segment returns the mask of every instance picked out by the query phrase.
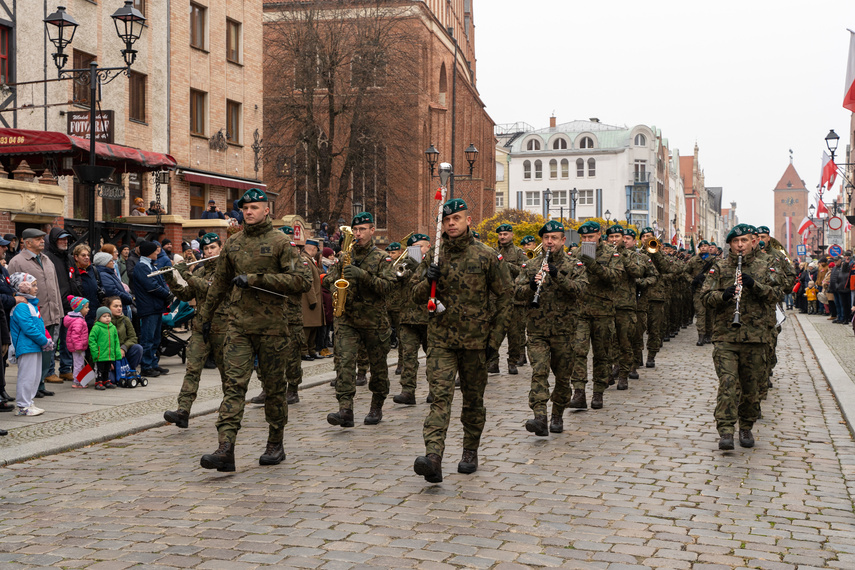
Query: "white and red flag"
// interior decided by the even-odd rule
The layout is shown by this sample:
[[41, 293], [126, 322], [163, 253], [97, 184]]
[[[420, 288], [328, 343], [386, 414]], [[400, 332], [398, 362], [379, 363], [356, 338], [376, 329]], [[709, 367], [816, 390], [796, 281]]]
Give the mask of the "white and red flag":
[[817, 202], [817, 217], [822, 217], [822, 214], [825, 214], [825, 218], [829, 216], [829, 212], [821, 197], [820, 198]]
[[850, 42], [846, 78], [844, 89], [844, 94], [843, 107], [851, 112], [855, 112], [855, 32], [850, 31]]
[[806, 243], [810, 235], [810, 231], [812, 227], [816, 227], [814, 223], [808, 217], [804, 217], [797, 231], [802, 237], [804, 243]]
[[823, 188], [828, 189], [832, 187], [836, 179], [837, 173], [837, 166], [827, 152], [823, 151], [820, 190], [820, 195]]
[[851, 230], [852, 226], [850, 222], [849, 221], [847, 216], [844, 216], [844, 226], [843, 230], [844, 232], [848, 232]]

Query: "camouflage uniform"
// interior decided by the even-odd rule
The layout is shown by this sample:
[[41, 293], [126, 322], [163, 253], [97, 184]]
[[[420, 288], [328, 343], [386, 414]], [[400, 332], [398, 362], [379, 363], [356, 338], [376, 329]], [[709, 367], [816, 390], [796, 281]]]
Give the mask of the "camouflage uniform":
[[621, 257], [625, 270], [615, 289], [614, 295], [615, 303], [615, 325], [616, 333], [613, 339], [613, 363], [619, 366], [619, 379], [626, 379], [632, 367], [634, 359], [632, 343], [632, 337], [637, 326], [636, 315], [637, 304], [636, 299], [636, 280], [645, 276], [645, 266], [639, 254], [626, 248], [621, 241], [616, 248]]
[[424, 269], [412, 257], [401, 263], [405, 277], [410, 276], [403, 284], [405, 294], [401, 319], [401, 332], [399, 342], [401, 349], [402, 374], [400, 380], [402, 388], [402, 393], [414, 394], [417, 384], [418, 364], [418, 352], [420, 345], [427, 353], [427, 342], [428, 312], [426, 303], [418, 304], [412, 299], [412, 280], [420, 280], [424, 278]]
[[714, 345], [713, 360], [719, 380], [719, 386], [715, 411], [717, 430], [720, 435], [733, 435], [737, 419], [740, 429], [750, 430], [759, 416], [760, 409], [758, 387], [766, 372], [767, 346], [771, 339], [771, 328], [769, 324], [769, 313], [774, 311], [774, 304], [783, 297], [774, 282], [774, 271], [752, 252], [743, 257], [742, 269], [743, 275], [750, 275], [755, 281], [753, 288], [743, 287], [739, 306], [741, 327], [735, 329], [731, 325], [735, 309], [735, 298], [724, 301], [724, 291], [735, 283], [735, 273], [737, 265], [737, 255], [732, 251], [727, 258], [716, 261], [706, 277], [702, 292], [702, 298], [706, 306], [716, 308], [713, 336]]
[[[302, 382], [302, 348], [305, 343], [305, 336], [303, 332], [303, 318], [302, 293], [297, 294], [288, 294], [285, 299], [285, 305], [290, 334], [287, 339], [287, 344], [285, 352], [285, 378], [288, 388], [295, 391]], [[308, 267], [308, 262], [300, 255], [300, 261]]]
[[[351, 264], [365, 271], [365, 276], [360, 282], [351, 282], [348, 288], [344, 313], [336, 318], [335, 351], [339, 358], [336, 382], [336, 396], [341, 410], [352, 410], [356, 390], [354, 381], [357, 364], [357, 354], [360, 348], [360, 343], [364, 343], [371, 369], [371, 378], [368, 386], [372, 394], [372, 407], [381, 408], [389, 392], [389, 384], [387, 360], [391, 335], [389, 319], [386, 307], [386, 297], [392, 289], [392, 281], [386, 254], [375, 246], [373, 238], [364, 246], [354, 245], [351, 257]], [[324, 278], [324, 285], [329, 288], [342, 276], [342, 263], [333, 266]]]
[[[523, 356], [526, 344], [525, 334], [526, 310], [525, 304], [521, 300], [514, 299], [512, 303], [508, 305], [508, 314], [499, 320], [493, 331], [493, 338], [490, 345], [496, 348], [500, 347], [506, 335], [508, 340], [508, 366], [516, 366]], [[529, 260], [522, 249], [511, 242], [505, 245], [499, 245], [497, 250], [507, 264], [512, 282], [519, 276], [521, 266]], [[498, 351], [490, 362], [498, 362]]]
[[[535, 416], [545, 416], [547, 412], [547, 402], [551, 399], [553, 403], [553, 414], [561, 414], [568, 405], [571, 397], [570, 381], [574, 357], [573, 342], [578, 316], [578, 303], [588, 283], [583, 263], [570, 258], [562, 251], [550, 257], [549, 262], [557, 271], [555, 277], [547, 273], [541, 289], [538, 309], [530, 306], [535, 292], [531, 287], [531, 282], [542, 266], [544, 253], [522, 266], [515, 287], [515, 298], [529, 305], [526, 311], [526, 322], [529, 333], [528, 348], [532, 370], [531, 388], [529, 394], [529, 405]], [[555, 377], [555, 389], [550, 393], [548, 378], [551, 369]]]
[[[644, 333], [648, 332], [648, 348], [652, 343], [653, 332], [649, 324], [650, 311], [657, 310], [661, 311], [662, 301], [661, 278], [649, 255], [642, 250], [639, 255], [644, 267], [644, 276], [635, 282], [640, 293], [638, 297], [636, 313], [637, 319], [636, 327], [632, 338], [633, 358], [636, 366], [643, 366], [643, 359]], [[651, 307], [651, 303], [657, 303], [659, 308]], [[659, 316], [660, 322], [661, 328], [661, 316]], [[661, 336], [659, 342], [661, 346]]]
[[[770, 267], [770, 271], [773, 275], [773, 280], [782, 297], [793, 288], [797, 275], [782, 250], [771, 249], [762, 251], [762, 258]], [[777, 317], [773, 309], [770, 314], [771, 340], [767, 347], [767, 372], [764, 379], [760, 381], [758, 391], [760, 400], [765, 400], [768, 392], [771, 374], [777, 363], [777, 357], [776, 353], [778, 337], [781, 329], [777, 324]]]
[[[225, 385], [226, 379], [223, 362], [223, 351], [228, 318], [228, 302], [221, 304], [216, 310], [208, 342], [206, 344], [200, 327], [194, 326], [186, 351], [186, 370], [178, 398], [178, 409], [189, 413], [197, 396], [202, 371], [208, 355], [212, 354], [222, 381]], [[181, 301], [189, 302], [195, 299], [198, 307], [203, 305], [213, 278], [216, 264], [210, 262], [191, 272], [185, 266], [179, 271], [183, 279], [187, 282], [186, 286], [179, 283], [175, 278], [173, 272], [166, 273], [164, 277], [173, 295]]]
[[[454, 378], [459, 373], [463, 403], [461, 419], [464, 431], [464, 450], [477, 451], [486, 416], [483, 397], [487, 382], [486, 352], [493, 312], [489, 293], [494, 293], [498, 307], [498, 314], [505, 314], [510, 300], [508, 293], [512, 286], [507, 264], [500, 261], [492, 248], [476, 240], [470, 231], [456, 238], [443, 235], [439, 260], [441, 274], [437, 284], [437, 298], [447, 309], [441, 313], [436, 313], [428, 319], [427, 376], [434, 398], [424, 424], [424, 437], [427, 455], [432, 454], [443, 456], [454, 391]], [[432, 250], [414, 275], [413, 299], [416, 304], [423, 305], [430, 299], [431, 283], [423, 277], [432, 260]]]
[[707, 255], [705, 260], [700, 253], [694, 256], [686, 263], [684, 271], [687, 278], [691, 280], [692, 286], [694, 311], [696, 318], [696, 327], [699, 338], [698, 343], [702, 344], [711, 333], [713, 318], [712, 309], [707, 309], [701, 298], [701, 291], [705, 277], [715, 260], [712, 256]]
[[[392, 282], [392, 288], [390, 293], [387, 298], [387, 311], [391, 325], [398, 342], [397, 350], [399, 363], [402, 357], [402, 351], [400, 339], [401, 331], [400, 320], [404, 302], [405, 288], [405, 283], [396, 280]], [[388, 262], [384, 262], [389, 266], [384, 271], [394, 276], [394, 261], [390, 257]], [[406, 255], [405, 251], [402, 255]]]
[[220, 443], [228, 442], [234, 445], [244, 411], [246, 392], [256, 356], [258, 360], [258, 375], [266, 395], [265, 418], [269, 426], [268, 444], [282, 443], [287, 416], [284, 375], [285, 351], [289, 336], [302, 333], [288, 329], [286, 302], [282, 297], [251, 288], [241, 288], [233, 284], [234, 277], [246, 274], [249, 285], [285, 294], [302, 294], [311, 288], [311, 272], [300, 258], [299, 250], [280, 232], [274, 229], [269, 218], [257, 224], [245, 224], [244, 229], [226, 240], [217, 264], [212, 283], [199, 316], [201, 323], [211, 322], [219, 305], [229, 296], [228, 314], [229, 318], [224, 351], [224, 363], [226, 374], [223, 399], [216, 424]]

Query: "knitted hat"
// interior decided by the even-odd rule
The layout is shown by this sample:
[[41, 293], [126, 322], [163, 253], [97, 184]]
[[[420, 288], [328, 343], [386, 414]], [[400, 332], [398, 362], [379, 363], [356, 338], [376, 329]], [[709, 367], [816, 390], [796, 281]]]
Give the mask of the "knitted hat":
[[326, 247], [324, 247], [322, 253], [323, 257], [332, 257], [336, 254], [335, 253], [332, 248]]
[[105, 314], [110, 314], [111, 316], [111, 312], [109, 308], [105, 306], [104, 306], [97, 308], [96, 315], [96, 320], [100, 320], [101, 317]]
[[93, 264], [97, 266], [106, 266], [113, 261], [113, 257], [111, 254], [104, 252], [99, 252], [94, 255]]
[[141, 241], [138, 246], [141, 256], [147, 257], [154, 253], [157, 249], [157, 245], [152, 242], [148, 241]]
[[88, 299], [81, 297], [73, 296], [68, 294], [67, 299], [71, 307], [71, 310], [75, 312], [79, 312], [85, 305], [89, 303]]
[[22, 293], [28, 294], [31, 289], [31, 283], [36, 281], [36, 279], [33, 275], [23, 272], [12, 273], [10, 277], [10, 283], [15, 290]]

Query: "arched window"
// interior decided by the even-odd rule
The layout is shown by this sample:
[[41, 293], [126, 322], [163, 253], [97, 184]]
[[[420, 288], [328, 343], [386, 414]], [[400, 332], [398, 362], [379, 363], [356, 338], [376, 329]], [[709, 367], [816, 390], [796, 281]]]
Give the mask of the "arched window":
[[445, 106], [448, 87], [447, 86], [447, 79], [446, 68], [445, 63], [443, 63], [440, 70], [439, 83], [439, 101], [440, 105]]
[[558, 175], [558, 163], [556, 159], [551, 159], [549, 164], [550, 172], [550, 179], [557, 179]]
[[589, 158], [587, 162], [588, 162], [588, 176], [591, 177], [595, 177], [596, 175], [596, 163], [595, 159], [591, 158]]
[[536, 139], [532, 139], [528, 141], [527, 146], [527, 150], [530, 151], [537, 151], [541, 150], [541, 148], [540, 141]]
[[594, 148], [593, 138], [592, 140], [591, 138], [586, 136], [581, 139], [580, 146], [579, 148], [584, 149], [590, 149]]
[[584, 160], [580, 158], [576, 160], [576, 163], [577, 177], [581, 178], [584, 177]]
[[568, 159], [562, 159], [561, 162], [561, 178], [565, 179], [569, 178], [569, 163]]
[[553, 143], [553, 149], [558, 150], [566, 150], [567, 148], [567, 142], [566, 140], [562, 138], [557, 138]]
[[646, 146], [646, 137], [642, 134], [637, 134], [635, 137], [634, 142], [635, 146]]
[[540, 160], [536, 160], [535, 163], [535, 179], [542, 179], [542, 161]]
[[530, 180], [531, 178], [531, 161], [527, 160], [525, 160], [523, 164], [524, 174], [524, 180]]

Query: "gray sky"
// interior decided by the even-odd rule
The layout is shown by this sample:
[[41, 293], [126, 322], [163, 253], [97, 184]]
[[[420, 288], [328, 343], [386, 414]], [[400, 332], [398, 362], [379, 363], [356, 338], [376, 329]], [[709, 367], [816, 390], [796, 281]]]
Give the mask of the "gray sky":
[[740, 220], [757, 225], [772, 225], [774, 210], [772, 190], [788, 165], [790, 148], [794, 151], [794, 166], [811, 191], [818, 183], [825, 137], [832, 127], [841, 137], [838, 163], [848, 140], [850, 113], [841, 107], [850, 37], [846, 27], [855, 29], [855, 4], [850, 0], [811, 2], [787, 0], [650, 1], [628, 0], [584, 2], [576, 0], [474, 0], [478, 87], [491, 117], [498, 123], [526, 122], [537, 128], [546, 127], [553, 110], [560, 122], [597, 117], [604, 123], [618, 125], [655, 124], [683, 156], [691, 154], [696, 140], [707, 186], [722, 186], [725, 206], [735, 199]]

